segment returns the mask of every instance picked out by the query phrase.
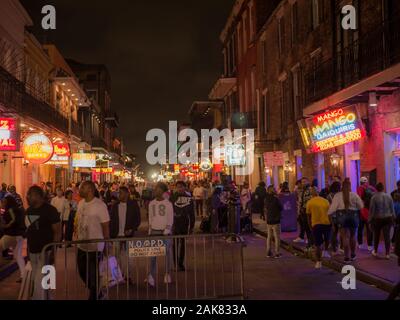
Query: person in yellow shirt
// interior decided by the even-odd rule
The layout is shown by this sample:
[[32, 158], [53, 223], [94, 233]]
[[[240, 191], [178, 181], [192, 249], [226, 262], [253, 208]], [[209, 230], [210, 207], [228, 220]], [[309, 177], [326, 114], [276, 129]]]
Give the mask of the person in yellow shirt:
[[[317, 261], [315, 267], [317, 269], [322, 269], [322, 257], [326, 258], [330, 258], [328, 251], [330, 241], [331, 233], [331, 222], [328, 215], [329, 205], [330, 207], [329, 201], [319, 196], [318, 192], [316, 188], [312, 188], [311, 192], [312, 198], [307, 202], [306, 211], [308, 215], [309, 219], [309, 223], [312, 229], [316, 250], [316, 257]], [[324, 250], [321, 248], [324, 244]]]

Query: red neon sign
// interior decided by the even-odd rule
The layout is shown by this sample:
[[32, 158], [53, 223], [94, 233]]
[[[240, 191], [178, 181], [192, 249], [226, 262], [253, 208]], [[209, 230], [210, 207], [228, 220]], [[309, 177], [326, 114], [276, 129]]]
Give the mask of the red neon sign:
[[13, 118], [0, 118], [0, 151], [8, 151], [12, 152], [19, 151], [20, 147], [20, 133], [18, 124], [18, 120]]

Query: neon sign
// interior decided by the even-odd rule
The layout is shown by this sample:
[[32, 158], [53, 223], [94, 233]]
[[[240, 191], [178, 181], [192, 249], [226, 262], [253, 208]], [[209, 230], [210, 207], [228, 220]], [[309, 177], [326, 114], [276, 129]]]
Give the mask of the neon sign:
[[34, 134], [27, 137], [26, 138], [23, 143], [22, 151], [25, 159], [31, 163], [36, 164], [43, 164], [47, 162], [51, 159], [53, 155], [54, 149], [53, 145], [51, 141], [46, 135], [40, 134]]
[[17, 119], [9, 118], [0, 118], [0, 151], [8, 151], [12, 152], [19, 151], [20, 147], [20, 132], [18, 128], [18, 123]]
[[365, 131], [355, 106], [350, 106], [352, 107], [341, 108], [329, 111], [325, 113], [317, 115], [315, 117], [299, 122], [300, 130], [303, 141], [308, 151], [316, 153], [327, 150], [355, 141], [359, 140], [365, 137]]
[[69, 145], [65, 143], [54, 143], [54, 153], [51, 159], [47, 164], [60, 165], [67, 165], [69, 164], [70, 150]]

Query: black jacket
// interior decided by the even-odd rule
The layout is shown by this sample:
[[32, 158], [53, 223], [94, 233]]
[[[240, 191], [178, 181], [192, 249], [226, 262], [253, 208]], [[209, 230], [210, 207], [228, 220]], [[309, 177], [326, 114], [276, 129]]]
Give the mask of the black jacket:
[[276, 195], [269, 194], [268, 193], [266, 197], [267, 217], [267, 224], [272, 225], [276, 225], [281, 223], [281, 216], [283, 208], [281, 203], [279, 199]]
[[180, 194], [176, 193], [171, 196], [170, 201], [172, 202], [174, 210], [174, 234], [182, 234], [180, 235], [187, 234], [194, 229], [195, 222], [195, 217], [193, 199], [189, 193]]
[[[137, 230], [141, 223], [141, 216], [140, 209], [137, 202], [138, 201], [128, 200], [127, 205], [126, 219], [125, 226], [125, 232], [132, 231], [128, 234], [125, 235], [129, 237], [133, 236], [135, 231]], [[119, 204], [115, 204], [111, 209], [110, 218], [110, 238], [117, 238], [119, 231]]]

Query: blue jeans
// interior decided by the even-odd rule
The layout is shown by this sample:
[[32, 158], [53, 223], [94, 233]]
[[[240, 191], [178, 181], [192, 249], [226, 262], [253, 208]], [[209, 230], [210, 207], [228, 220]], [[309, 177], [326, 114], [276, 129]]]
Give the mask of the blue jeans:
[[[173, 259], [172, 256], [172, 252], [171, 248], [172, 240], [166, 240], [166, 254], [164, 258], [165, 260], [165, 273], [170, 273]], [[154, 278], [156, 278], [157, 270], [157, 257], [151, 257], [150, 262], [150, 275]], [[159, 236], [163, 236], [163, 231], [153, 230], [151, 230], [151, 232], [150, 236], [153, 237]]]

